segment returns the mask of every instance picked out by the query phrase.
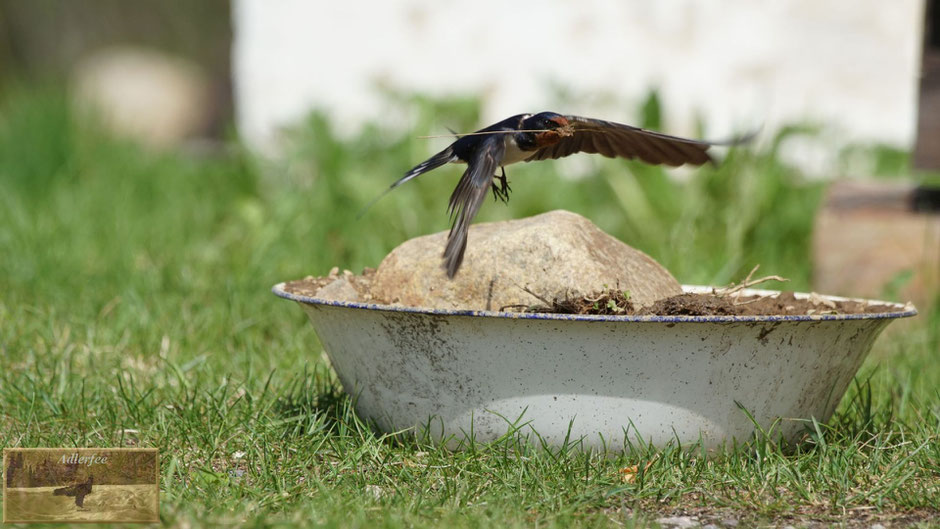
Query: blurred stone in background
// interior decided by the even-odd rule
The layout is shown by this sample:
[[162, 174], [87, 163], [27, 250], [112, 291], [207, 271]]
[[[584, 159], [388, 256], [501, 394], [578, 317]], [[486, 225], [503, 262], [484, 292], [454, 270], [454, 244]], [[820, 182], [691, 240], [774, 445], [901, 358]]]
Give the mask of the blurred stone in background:
[[[233, 117], [230, 54], [232, 38], [229, 0], [202, 0], [195, 2], [155, 0], [91, 0], [79, 2], [68, 0], [0, 0], [0, 83], [21, 80], [31, 83], [64, 83], [73, 74], [98, 87], [98, 98], [122, 109], [116, 115], [124, 116], [132, 101], [147, 94], [143, 86], [147, 80], [164, 82], [168, 91], [174, 92], [175, 105], [184, 106], [178, 99], [185, 93], [200, 100], [187, 101], [186, 106], [200, 105], [198, 121], [207, 120], [197, 127], [193, 124], [159, 125], [164, 131], [150, 137], [161, 137], [175, 127], [209, 138], [222, 138]], [[117, 48], [138, 51], [101, 60], [92, 60], [93, 55]], [[157, 94], [160, 88], [155, 85], [150, 92], [154, 107], [170, 108], [168, 101]], [[118, 100], [113, 93], [119, 86], [134, 91], [134, 95], [122, 94]], [[122, 72], [131, 77], [118, 81], [115, 77]], [[88, 80], [93, 69], [95, 81]]]
[[116, 134], [132, 138], [150, 147], [172, 147], [180, 144], [186, 139], [206, 135], [209, 131], [211, 119], [211, 93], [207, 76], [198, 65], [189, 60], [153, 49], [125, 46], [110, 48], [92, 53], [78, 62], [74, 71], [72, 86], [75, 98], [80, 108], [93, 110], [104, 119], [104, 124]]
[[937, 197], [925, 197], [926, 188], [919, 188], [909, 182], [859, 181], [843, 181], [833, 183], [817, 216], [813, 242], [814, 270], [814, 290], [828, 294], [876, 298], [891, 297], [903, 302], [910, 300], [922, 308], [929, 307], [940, 287], [940, 214], [937, 210]]

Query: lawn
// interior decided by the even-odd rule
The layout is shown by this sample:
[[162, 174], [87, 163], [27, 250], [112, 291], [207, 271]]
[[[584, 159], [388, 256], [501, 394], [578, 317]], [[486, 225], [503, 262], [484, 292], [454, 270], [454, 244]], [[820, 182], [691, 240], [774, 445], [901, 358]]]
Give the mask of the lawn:
[[[648, 526], [661, 516], [691, 514], [705, 523], [752, 525], [940, 523], [940, 304], [922, 308], [917, 321], [882, 337], [831, 421], [812, 430], [798, 447], [781, 447], [768, 435], [709, 459], [671, 446], [612, 457], [561, 450], [541, 451], [509, 439], [453, 453], [417, 440], [377, 436], [355, 416], [299, 307], [270, 295], [270, 286], [280, 281], [325, 273], [334, 265], [355, 270], [376, 265], [389, 250], [411, 236], [447, 229], [446, 200], [460, 169], [442, 169], [395, 191], [357, 221], [358, 210], [402, 173], [447, 141], [415, 139], [450, 127], [468, 131], [478, 125], [479, 106], [472, 100], [394, 96], [391, 102], [407, 117], [408, 131], [370, 124], [348, 138], [334, 132], [328, 119], [316, 114], [290, 134], [285, 156], [274, 160], [252, 156], [232, 138], [214, 152], [156, 153], [103, 134], [92, 116], [77, 114], [59, 89], [29, 86], [4, 88], [0, 99], [0, 447], [71, 446], [145, 446], [162, 450], [162, 518], [166, 526], [192, 527], [223, 525], [298, 527]], [[794, 128], [748, 152], [732, 152], [725, 163], [671, 179], [659, 168], [593, 158], [510, 167], [513, 194], [508, 207], [488, 201], [479, 220], [515, 218], [563, 207], [588, 217], [603, 229], [656, 257], [684, 283], [722, 284], [741, 278], [758, 262], [763, 273], [787, 276], [795, 289], [810, 289], [809, 236], [824, 185], [781, 163], [777, 148], [800, 130]], [[660, 110], [648, 103], [641, 119], [656, 126]], [[638, 472], [626, 481], [621, 470], [636, 465]]]

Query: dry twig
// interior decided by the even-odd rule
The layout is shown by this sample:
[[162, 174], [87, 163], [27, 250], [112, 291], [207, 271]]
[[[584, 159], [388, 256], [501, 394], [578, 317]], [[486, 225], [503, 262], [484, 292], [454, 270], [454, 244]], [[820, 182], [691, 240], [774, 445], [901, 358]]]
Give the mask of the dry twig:
[[[737, 285], [732, 283], [726, 287], [718, 289], [712, 288], [712, 294], [718, 297], [731, 297], [736, 300], [743, 290], [768, 281], [773, 281], [786, 282], [790, 280], [777, 275], [772, 275], [752, 280], [753, 275], [759, 268], [759, 264], [752, 269], [743, 282]], [[757, 300], [756, 299], [738, 303], [735, 300], [735, 304], [746, 304]]]
[[454, 133], [438, 135], [420, 136], [416, 137], [419, 139], [430, 139], [448, 137], [459, 137], [479, 135], [500, 134], [514, 134], [518, 132], [554, 132], [563, 137], [574, 135], [574, 130], [572, 126], [568, 125], [554, 129], [537, 129], [515, 130], [490, 131], [482, 132], [460, 133]]

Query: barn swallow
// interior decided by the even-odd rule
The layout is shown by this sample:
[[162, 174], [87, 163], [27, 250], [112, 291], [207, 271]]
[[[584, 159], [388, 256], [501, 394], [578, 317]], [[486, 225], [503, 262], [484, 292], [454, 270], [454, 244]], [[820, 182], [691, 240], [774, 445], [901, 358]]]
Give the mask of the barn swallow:
[[619, 123], [542, 111], [537, 114], [518, 114], [470, 134], [463, 135], [446, 148], [413, 168], [389, 187], [382, 195], [418, 176], [449, 163], [464, 163], [467, 167], [449, 199], [448, 212], [453, 220], [443, 256], [448, 277], [453, 278], [462, 263], [466, 247], [469, 226], [484, 201], [488, 189], [492, 188], [494, 196], [506, 201], [511, 190], [505, 175], [505, 166], [519, 162], [561, 158], [579, 152], [596, 153], [613, 158], [638, 159], [649, 164], [675, 166], [687, 164], [698, 165], [713, 161], [706, 150], [715, 145], [732, 145], [748, 141], [753, 134], [727, 142], [701, 141], [672, 136]]

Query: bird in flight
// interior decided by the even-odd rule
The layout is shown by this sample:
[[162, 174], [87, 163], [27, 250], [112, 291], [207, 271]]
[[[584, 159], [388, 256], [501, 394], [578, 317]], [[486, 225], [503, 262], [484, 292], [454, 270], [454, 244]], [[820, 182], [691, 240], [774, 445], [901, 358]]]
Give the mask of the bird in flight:
[[752, 135], [725, 142], [712, 142], [687, 139], [614, 122], [548, 112], [521, 114], [510, 117], [473, 133], [462, 135], [445, 149], [414, 167], [389, 187], [382, 195], [422, 174], [449, 163], [464, 163], [467, 167], [449, 199], [448, 212], [453, 220], [443, 256], [448, 277], [453, 278], [463, 261], [470, 224], [484, 201], [487, 190], [491, 188], [495, 197], [508, 201], [510, 189], [505, 173], [505, 166], [515, 163], [560, 158], [579, 152], [596, 153], [613, 158], [637, 159], [650, 164], [676, 166], [687, 164], [700, 165], [713, 160], [706, 151], [714, 145], [733, 145], [748, 141]]

